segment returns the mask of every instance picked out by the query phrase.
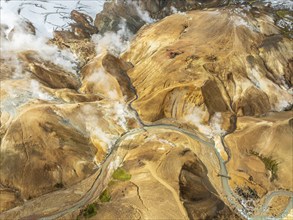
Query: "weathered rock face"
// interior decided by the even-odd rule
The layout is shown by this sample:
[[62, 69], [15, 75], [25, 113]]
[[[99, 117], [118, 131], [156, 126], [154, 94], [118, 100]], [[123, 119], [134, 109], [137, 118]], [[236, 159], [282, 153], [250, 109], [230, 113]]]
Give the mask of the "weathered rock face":
[[72, 32], [78, 37], [83, 38], [88, 38], [92, 35], [98, 33], [98, 29], [94, 26], [92, 25], [93, 19], [89, 16], [83, 13], [73, 10], [71, 13], [71, 19], [75, 21], [77, 23], [71, 25]]
[[225, 0], [193, 0], [175, 0], [171, 1], [163, 0], [148, 0], [144, 1], [140, 0], [136, 1], [137, 0], [133, 0], [133, 2], [137, 2], [137, 4], [141, 6], [141, 8], [149, 12], [151, 17], [157, 19], [161, 19], [177, 11], [183, 12], [198, 9], [204, 8], [217, 7], [225, 5], [229, 2]]
[[107, 2], [104, 4], [104, 8], [102, 12], [98, 14], [95, 19], [95, 25], [99, 30], [102, 34], [108, 31], [113, 31], [115, 32], [119, 30], [121, 22], [124, 22], [127, 27], [132, 33], [136, 33], [145, 23], [149, 23], [153, 19], [161, 19], [177, 11], [188, 11], [197, 9], [201, 8], [214, 7], [224, 5], [228, 2], [224, 0], [210, 0], [206, 1], [194, 0], [177, 0], [173, 1], [159, 0], [130, 0], [128, 1], [120, 0], [117, 1]]
[[259, 14], [256, 18], [249, 12], [239, 9], [222, 9], [190, 12], [186, 14], [178, 14], [168, 17], [153, 25], [148, 26], [140, 30], [131, 46], [130, 50], [123, 55], [123, 59], [132, 63], [134, 67], [128, 73], [138, 93], [139, 99], [133, 103], [144, 121], [154, 121], [164, 118], [174, 118], [182, 120], [198, 108], [202, 111], [203, 118], [208, 117], [215, 112], [231, 112], [238, 116], [249, 115], [259, 115], [272, 110], [281, 110], [292, 105], [291, 87], [292, 83], [292, 63], [290, 51], [292, 47], [292, 41], [279, 35], [279, 30], [274, 25], [270, 17], [265, 14]]
[[51, 88], [55, 88], [59, 89], [64, 88], [74, 89], [76, 90], [80, 87], [80, 83], [77, 77], [73, 74], [69, 72], [68, 72], [56, 65], [55, 65], [49, 61], [45, 61], [39, 58], [37, 54], [32, 51], [25, 51], [27, 52], [20, 53], [19, 56], [20, 60], [22, 60], [24, 64], [24, 68], [32, 73], [33, 73], [34, 77], [44, 84]]
[[234, 213], [230, 209], [221, 199], [216, 196], [217, 194], [206, 177], [206, 168], [199, 161], [193, 162], [188, 162], [183, 165], [179, 178], [180, 189], [181, 199], [188, 214], [189, 219], [223, 219], [227, 218], [232, 219], [242, 219]]
[[91, 40], [91, 36], [98, 33], [100, 31], [93, 24], [93, 19], [89, 16], [80, 12], [73, 10], [70, 15], [71, 20], [74, 22], [70, 24], [70, 30], [54, 31], [54, 38], [50, 40], [51, 43], [57, 45], [61, 49], [65, 49], [69, 48], [71, 52], [75, 54], [78, 58], [79, 66], [80, 67], [84, 66], [87, 62], [96, 56], [95, 45]]
[[40, 105], [40, 106], [27, 110], [18, 116], [18, 118], [11, 123], [6, 132], [1, 144], [1, 154], [6, 156], [1, 159], [1, 183], [7, 187], [16, 188], [20, 193], [22, 198], [29, 199], [54, 190], [54, 187], [70, 185], [77, 182], [92, 173], [93, 168], [95, 165], [93, 159], [97, 151], [86, 135], [82, 132], [76, 129], [72, 129], [58, 114], [58, 107]]
[[77, 37], [70, 31], [55, 31], [54, 34], [54, 39], [50, 41], [61, 49], [64, 49], [69, 48], [78, 58], [80, 68], [81, 67], [85, 65], [89, 60], [93, 59], [96, 55], [95, 47], [94, 43], [89, 40], [91, 39], [85, 38], [81, 39]]
[[115, 2], [107, 2], [105, 3], [103, 11], [96, 16], [94, 24], [99, 30], [101, 34], [106, 33], [104, 32], [110, 31], [117, 32], [120, 28], [120, 26], [121, 22], [125, 22], [128, 28], [132, 33], [136, 33], [139, 29], [141, 27], [145, 24], [145, 21], [140, 17], [136, 8], [134, 4], [128, 4], [123, 1], [118, 1], [117, 6]]

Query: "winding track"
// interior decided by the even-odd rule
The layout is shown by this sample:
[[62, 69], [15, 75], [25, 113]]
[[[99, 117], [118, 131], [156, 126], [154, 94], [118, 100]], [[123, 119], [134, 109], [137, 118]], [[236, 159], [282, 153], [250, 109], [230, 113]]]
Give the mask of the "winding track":
[[[199, 142], [208, 147], [212, 148], [215, 152], [217, 156], [219, 161], [221, 174], [228, 177], [228, 172], [226, 168], [225, 163], [216, 149], [213, 141], [207, 141], [202, 139], [196, 134], [178, 127], [171, 125], [160, 124], [158, 125], [145, 125], [143, 128], [131, 130], [125, 133], [117, 140], [115, 144], [112, 152], [106, 160], [101, 168], [97, 171], [99, 174], [91, 188], [81, 200], [64, 210], [45, 216], [40, 219], [44, 220], [48, 220], [55, 219], [69, 213], [86, 205], [89, 201], [93, 199], [100, 184], [100, 179], [107, 175], [107, 168], [112, 160], [115, 158], [116, 152], [120, 144], [128, 137], [146, 131], [144, 130], [159, 129], [167, 129], [171, 131], [176, 131], [181, 133]], [[223, 187], [227, 197], [232, 206], [236, 208], [245, 217], [249, 219], [266, 219], [271, 216], [260, 215], [256, 216], [247, 216], [244, 211], [244, 207], [236, 200], [237, 196], [231, 189], [228, 183], [228, 178], [220, 176]], [[293, 192], [285, 191], [276, 191], [266, 195], [264, 203], [260, 209], [261, 214], [268, 206], [273, 197], [278, 196], [286, 196], [291, 197], [291, 201], [283, 212], [279, 217], [283, 217], [287, 215], [289, 211], [293, 208]]]
[[[227, 161], [224, 161], [217, 150], [214, 141], [206, 139], [198, 134], [189, 131], [171, 124], [151, 124], [147, 125], [140, 119], [139, 115], [136, 110], [132, 106], [133, 102], [138, 99], [135, 89], [133, 89], [135, 96], [133, 100], [128, 103], [129, 108], [135, 113], [136, 117], [140, 124], [140, 128], [127, 131], [118, 138], [113, 146], [112, 151], [105, 160], [101, 167], [97, 171], [98, 175], [88, 192], [77, 202], [60, 211], [49, 214], [43, 215], [41, 214], [36, 216], [43, 216], [38, 219], [45, 220], [50, 220], [55, 219], [70, 213], [86, 205], [92, 201], [97, 198], [107, 184], [111, 175], [111, 172], [109, 172], [108, 168], [111, 162], [115, 159], [117, 151], [120, 145], [127, 137], [138, 134], [145, 131], [153, 129], [165, 129], [172, 131], [176, 131], [193, 139], [210, 148], [214, 151], [217, 156], [219, 162], [220, 168], [220, 176], [223, 189], [231, 206], [236, 208], [245, 218], [250, 219], [267, 219], [272, 217], [270, 216], [265, 216], [264, 213], [268, 206], [271, 200], [276, 196], [286, 196], [291, 197], [290, 201], [286, 208], [277, 218], [282, 218], [286, 216], [290, 211], [293, 207], [293, 192], [287, 191], [275, 191], [270, 193], [265, 196], [265, 201], [261, 207], [257, 211], [258, 214], [254, 216], [250, 216], [246, 213], [245, 208], [242, 204], [238, 202], [240, 198], [231, 189], [228, 182], [230, 180], [224, 176], [229, 176], [226, 166]], [[30, 216], [28, 216], [23, 219], [29, 219]], [[225, 149], [229, 149], [226, 146]], [[222, 139], [223, 142], [223, 136]]]
[[293, 192], [285, 191], [277, 191], [271, 192], [265, 196], [263, 205], [261, 207], [257, 212], [257, 216], [248, 216], [242, 211], [244, 207], [237, 201], [237, 196], [231, 189], [229, 185], [228, 180], [225, 176], [228, 176], [228, 172], [226, 167], [226, 163], [229, 162], [231, 155], [229, 152], [229, 148], [225, 145], [223, 138], [221, 139], [224, 147], [227, 152], [228, 157], [228, 161], [224, 161], [215, 147], [213, 141], [209, 141], [202, 139], [199, 135], [175, 126], [166, 124], [148, 125], [144, 124], [141, 120], [137, 112], [131, 105], [138, 97], [135, 91], [135, 88], [132, 87], [134, 91], [135, 97], [129, 104], [130, 109], [134, 112], [138, 121], [140, 122], [141, 128], [132, 130], [125, 133], [116, 141], [112, 151], [103, 164], [101, 168], [96, 171], [98, 175], [93, 184], [87, 193], [77, 202], [69, 206], [65, 209], [42, 217], [41, 219], [55, 219], [71, 212], [84, 206], [89, 202], [94, 199], [97, 193], [101, 188], [100, 184], [102, 179], [107, 178], [103, 181], [107, 181], [108, 173], [107, 168], [113, 159], [115, 158], [116, 152], [121, 143], [128, 137], [150, 129], [168, 129], [172, 131], [176, 131], [181, 133], [199, 142], [208, 147], [211, 147], [215, 152], [219, 161], [221, 176], [220, 176], [222, 184], [228, 200], [232, 206], [236, 207], [246, 218], [255, 219], [266, 219], [270, 217], [263, 215], [274, 197], [279, 196], [286, 196], [291, 197], [290, 201], [286, 208], [277, 218], [285, 217], [292, 208], [293, 210]]
[[[104, 162], [94, 175], [97, 175], [91, 187], [80, 200], [66, 207], [62, 210], [44, 214], [45, 213], [38, 213], [33, 216], [27, 216], [21, 219], [30, 219], [33, 217], [37, 217], [38, 219], [47, 220], [55, 219], [63, 216], [81, 208], [92, 202], [97, 198], [107, 185], [112, 173], [108, 168], [111, 162], [114, 161], [117, 155], [117, 150], [122, 142], [128, 137], [153, 129], [162, 129], [179, 132], [198, 142], [214, 151], [218, 159], [220, 167], [220, 175], [222, 186], [226, 195], [227, 199], [232, 207], [236, 208], [246, 219], [267, 219], [272, 217], [270, 216], [265, 216], [265, 212], [273, 198], [277, 196], [286, 196], [291, 197], [290, 202], [281, 214], [276, 218], [284, 218], [293, 208], [293, 192], [287, 191], [275, 191], [270, 193], [265, 196], [263, 205], [257, 210], [255, 216], [248, 216], [243, 205], [239, 202], [240, 200], [239, 196], [234, 193], [230, 188], [227, 176], [229, 176], [226, 166], [227, 161], [223, 160], [215, 146], [214, 141], [198, 134], [171, 124], [146, 124], [141, 120], [137, 111], [132, 106], [133, 102], [138, 99], [135, 89], [133, 88], [135, 96], [128, 104], [129, 108], [135, 113], [136, 118], [140, 125], [140, 127], [123, 133], [116, 141], [110, 153], [107, 157]], [[222, 142], [225, 146], [225, 150], [230, 149], [225, 144], [222, 136]]]

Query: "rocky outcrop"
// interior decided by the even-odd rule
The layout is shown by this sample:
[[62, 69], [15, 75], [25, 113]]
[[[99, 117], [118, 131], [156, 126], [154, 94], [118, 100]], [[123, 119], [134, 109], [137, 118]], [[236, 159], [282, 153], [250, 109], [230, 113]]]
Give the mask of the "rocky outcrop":
[[129, 4], [123, 1], [118, 1], [116, 6], [116, 2], [112, 1], [114, 2], [107, 2], [104, 4], [104, 8], [102, 12], [96, 15], [95, 22], [94, 21], [95, 26], [99, 29], [100, 33], [103, 34], [108, 31], [110, 31], [117, 32], [120, 28], [120, 24], [124, 21], [127, 27], [132, 33], [136, 33], [145, 23], [145, 22], [139, 15], [137, 9], [134, 4]]
[[55, 31], [54, 34], [54, 38], [51, 40], [52, 44], [56, 45], [61, 49], [70, 49], [78, 58], [79, 67], [81, 67], [85, 65], [88, 61], [92, 59], [96, 56], [95, 45], [89, 38], [83, 38], [81, 39], [76, 36], [73, 32], [69, 31]]
[[74, 23], [70, 24], [71, 28], [71, 30], [74, 34], [76, 36], [80, 38], [88, 38], [92, 35], [98, 33], [98, 28], [92, 25], [93, 19], [89, 16], [83, 13], [73, 10], [70, 15], [71, 15], [71, 19], [77, 23]]
[[204, 177], [204, 170], [208, 171], [201, 167], [199, 162], [194, 163], [190, 163], [190, 162], [183, 165], [179, 178], [180, 190], [181, 198], [186, 209], [188, 214], [189, 219], [223, 219], [227, 218], [232, 219], [242, 219], [238, 215], [233, 212], [217, 195], [216, 191], [209, 182], [207, 178]]
[[20, 115], [11, 124], [8, 128], [1, 142], [1, 154], [6, 156], [1, 161], [0, 167], [1, 173], [1, 183], [7, 187], [16, 188], [20, 193], [21, 199], [30, 199], [43, 194], [75, 183], [92, 173], [92, 171], [95, 165], [93, 159], [97, 151], [90, 141], [89, 137], [77, 129], [72, 129], [71, 125], [66, 123], [60, 114], [59, 108], [51, 106], [43, 106], [41, 105], [34, 108], [28, 109]]
[[108, 31], [118, 32], [121, 23], [125, 23], [127, 27], [132, 33], [136, 33], [145, 23], [150, 23], [153, 19], [157, 20], [161, 19], [178, 11], [183, 12], [202, 8], [222, 6], [228, 3], [224, 0], [211, 0], [207, 1], [193, 0], [177, 0], [173, 1], [159, 0], [130, 0], [126, 1], [122, 0], [107, 2], [104, 5], [103, 11], [96, 16], [95, 21], [95, 25], [99, 30], [102, 34]]
[[88, 61], [95, 57], [96, 53], [95, 49], [95, 45], [90, 39], [93, 34], [97, 34], [99, 31], [96, 27], [92, 25], [93, 19], [89, 16], [80, 12], [73, 10], [70, 17], [74, 22], [70, 24], [70, 30], [58, 30], [54, 31], [54, 37], [50, 42], [56, 45], [61, 49], [65, 49], [69, 48], [71, 52], [73, 52], [78, 58], [80, 68], [85, 65]]
[[51, 88], [58, 88], [56, 89], [65, 88], [73, 89], [77, 90], [79, 88], [80, 84], [80, 83], [77, 77], [73, 74], [65, 70], [54, 64], [49, 61], [45, 61], [41, 59], [40, 58], [37, 53], [36, 53], [32, 51], [28, 51], [26, 52], [20, 53], [19, 56], [20, 60], [22, 60], [24, 64], [24, 68], [34, 74], [34, 77], [43, 84], [46, 85]]

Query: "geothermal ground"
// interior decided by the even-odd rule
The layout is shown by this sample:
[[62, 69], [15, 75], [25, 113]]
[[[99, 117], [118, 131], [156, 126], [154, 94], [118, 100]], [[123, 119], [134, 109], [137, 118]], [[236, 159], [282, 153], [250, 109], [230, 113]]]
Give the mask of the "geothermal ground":
[[293, 219], [293, 88], [293, 24], [293, 1], [276, 1], [176, 0], [56, 1], [43, 0], [11, 1], [1, 1], [0, 97], [1, 102], [0, 153], [0, 219], [195, 219]]

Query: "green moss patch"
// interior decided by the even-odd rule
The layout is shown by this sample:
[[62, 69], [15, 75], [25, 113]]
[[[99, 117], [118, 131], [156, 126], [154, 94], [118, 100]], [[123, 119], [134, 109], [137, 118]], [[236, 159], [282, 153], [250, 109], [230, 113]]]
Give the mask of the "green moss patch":
[[113, 179], [117, 180], [126, 181], [130, 180], [131, 178], [131, 174], [130, 174], [122, 168], [118, 168], [118, 169], [114, 171], [113, 176], [112, 174]]
[[109, 202], [111, 199], [111, 197], [109, 192], [106, 188], [106, 190], [104, 190], [100, 196], [99, 197], [99, 198], [102, 203]]
[[259, 153], [252, 150], [249, 152], [253, 155], [257, 156], [265, 165], [266, 169], [271, 171], [272, 175], [271, 180], [272, 181], [278, 178], [277, 173], [279, 164], [280, 163], [276, 161], [278, 160], [273, 159], [273, 157], [272, 156], [266, 157], [262, 155], [259, 154]]
[[247, 2], [251, 5], [255, 3], [257, 1], [255, 0], [250, 0]]
[[289, 17], [293, 14], [289, 14], [293, 12], [289, 12], [288, 10], [279, 10], [275, 12], [277, 13], [276, 14], [281, 18]]
[[93, 204], [89, 204], [83, 211], [83, 216], [86, 218], [90, 218], [96, 215], [97, 213], [97, 208], [95, 203], [91, 203]]

